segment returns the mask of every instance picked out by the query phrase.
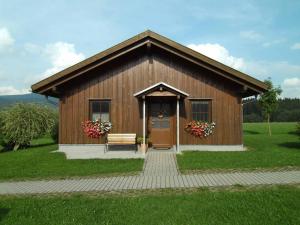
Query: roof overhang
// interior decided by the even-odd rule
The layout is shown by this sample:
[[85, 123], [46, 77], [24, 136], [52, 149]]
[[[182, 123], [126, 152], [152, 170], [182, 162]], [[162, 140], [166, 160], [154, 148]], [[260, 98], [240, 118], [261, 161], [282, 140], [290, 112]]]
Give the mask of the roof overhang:
[[160, 35], [148, 30], [110, 48], [91, 57], [49, 77], [37, 83], [32, 85], [32, 91], [36, 93], [57, 97], [60, 97], [60, 86], [73, 79], [85, 74], [90, 71], [103, 65], [136, 49], [144, 48], [150, 50], [151, 46], [162, 49], [168, 52], [200, 66], [213, 72], [240, 85], [247, 90], [242, 96], [245, 97], [252, 95], [256, 95], [264, 92], [267, 90], [267, 86], [263, 82], [212, 59], [200, 53]]
[[151, 96], [163, 97], [164, 96], [178, 96], [182, 98], [188, 97], [189, 95], [189, 94], [174, 87], [170, 85], [163, 82], [159, 82], [140, 91], [134, 94], [134, 97]]

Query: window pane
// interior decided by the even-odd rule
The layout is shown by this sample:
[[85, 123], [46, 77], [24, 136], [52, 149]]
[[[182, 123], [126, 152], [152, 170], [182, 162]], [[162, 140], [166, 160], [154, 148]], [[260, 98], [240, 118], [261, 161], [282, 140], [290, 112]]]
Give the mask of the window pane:
[[199, 114], [197, 113], [192, 113], [192, 120], [200, 120]]
[[196, 112], [200, 110], [197, 109], [198, 105], [197, 102], [192, 102], [192, 112]]
[[202, 110], [200, 111], [204, 112], [208, 112], [208, 102], [205, 102], [205, 104], [202, 104]]
[[199, 117], [201, 121], [208, 121], [208, 113], [201, 113], [203, 114], [199, 114]]
[[101, 116], [101, 121], [105, 122], [108, 121], [109, 121], [109, 113], [102, 113]]
[[209, 115], [210, 111], [209, 109], [210, 101], [204, 100], [201, 100], [197, 101], [193, 101], [191, 102], [192, 106], [192, 120], [205, 121], [209, 121]]
[[209, 116], [207, 112], [205, 115], [204, 113], [204, 121], [208, 121], [209, 120]]
[[109, 102], [108, 101], [105, 101], [101, 102], [101, 113], [109, 113]]
[[107, 101], [99, 100], [94, 100], [90, 102], [91, 106], [90, 108], [91, 112], [90, 111], [91, 119], [91, 120], [95, 121], [95, 120], [108, 121], [110, 120], [109, 111], [110, 106], [110, 102], [106, 100]]
[[169, 128], [170, 126], [169, 120], [162, 120], [160, 124], [160, 128]]
[[92, 113], [92, 121], [100, 120], [100, 113]]
[[93, 113], [97, 112], [100, 113], [100, 102], [98, 101], [94, 101], [90, 102], [92, 103], [92, 111]]
[[153, 117], [152, 122], [152, 128], [160, 128], [160, 120], [158, 119], [154, 119]]

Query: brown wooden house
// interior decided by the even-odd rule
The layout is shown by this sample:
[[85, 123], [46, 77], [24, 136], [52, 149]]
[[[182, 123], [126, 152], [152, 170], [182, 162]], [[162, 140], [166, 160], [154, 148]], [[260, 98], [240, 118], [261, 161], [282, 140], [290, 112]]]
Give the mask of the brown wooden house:
[[[103, 149], [105, 138], [96, 139], [88, 138], [82, 131], [81, 122], [98, 118], [111, 121], [113, 125], [111, 133], [135, 133], [140, 136], [149, 136], [154, 148], [166, 148], [173, 147], [178, 150], [239, 150], [243, 149], [242, 116], [242, 98], [259, 94], [265, 91], [266, 87], [264, 83], [252, 77], [218, 62], [171, 40], [158, 34], [148, 30], [91, 57], [33, 85], [31, 90], [36, 93], [59, 98], [59, 113], [60, 117], [59, 134], [59, 148], [88, 149]], [[193, 120], [215, 122], [216, 126], [212, 134], [204, 138], [196, 137], [185, 131], [186, 124]]]

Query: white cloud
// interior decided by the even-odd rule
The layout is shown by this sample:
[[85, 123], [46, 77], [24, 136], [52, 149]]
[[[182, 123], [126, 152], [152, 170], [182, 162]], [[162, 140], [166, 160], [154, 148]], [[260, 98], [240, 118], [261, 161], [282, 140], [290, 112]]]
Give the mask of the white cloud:
[[187, 46], [207, 56], [223, 63], [229, 66], [244, 72], [261, 80], [268, 79], [266, 78], [271, 77], [275, 85], [281, 84], [283, 91], [281, 96], [293, 98], [294, 97], [300, 97], [300, 78], [298, 78], [300, 73], [300, 65], [294, 64], [284, 61], [277, 61], [273, 62], [267, 61], [248, 61], [242, 58], [238, 58], [231, 55], [229, 51], [226, 48], [219, 44], [191, 44]]
[[265, 42], [261, 45], [264, 47], [268, 47], [282, 43], [286, 41], [285, 39], [275, 39], [277, 40], [267, 41], [269, 42]]
[[14, 43], [14, 39], [12, 37], [10, 33], [6, 27], [2, 27], [1, 29], [0, 27], [0, 52], [6, 49], [11, 47]]
[[287, 86], [288, 87], [299, 87], [300, 89], [300, 78], [299, 78], [293, 77], [295, 78], [289, 78], [284, 80], [283, 85]]
[[47, 69], [42, 75], [44, 77], [51, 75], [60, 71], [85, 59], [85, 57], [83, 53], [77, 53], [74, 44], [72, 44], [64, 42], [55, 42], [57, 43], [48, 44], [43, 51], [46, 56], [49, 57], [52, 67]]
[[283, 81], [282, 89], [283, 89], [282, 97], [283, 97], [300, 98], [300, 78], [294, 77], [292, 78], [288, 78]]
[[243, 58], [240, 58], [232, 56], [226, 48], [219, 44], [213, 44], [207, 43], [205, 44], [191, 44], [187, 45], [188, 47], [205, 55], [215, 60], [227, 65], [236, 69], [241, 70], [245, 67], [245, 63]]
[[29, 90], [27, 89], [19, 89], [21, 90], [14, 88], [16, 87], [10, 86], [0, 86], [0, 95], [18, 95], [25, 94], [29, 93]]
[[54, 42], [56, 43], [51, 43], [44, 46], [37, 45], [32, 43], [27, 43], [24, 45], [24, 49], [27, 53], [36, 54], [38, 57], [43, 58], [44, 61], [49, 61], [50, 67], [46, 69], [41, 73], [34, 76], [29, 76], [25, 78], [25, 83], [30, 84], [37, 82], [58, 72], [79, 62], [85, 59], [84, 54], [76, 51], [75, 45], [70, 43], [64, 42]]
[[244, 38], [257, 41], [262, 39], [263, 36], [257, 32], [252, 30], [247, 30], [249, 31], [241, 31], [240, 34], [241, 37]]
[[299, 42], [294, 44], [291, 46], [292, 51], [293, 50], [300, 50], [300, 43]]

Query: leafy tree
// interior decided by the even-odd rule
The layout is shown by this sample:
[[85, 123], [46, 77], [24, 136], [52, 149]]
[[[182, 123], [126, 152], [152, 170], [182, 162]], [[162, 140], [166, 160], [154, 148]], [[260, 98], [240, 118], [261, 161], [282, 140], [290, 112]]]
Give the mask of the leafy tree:
[[21, 147], [25, 147], [29, 146], [31, 141], [35, 138], [40, 137], [50, 132], [57, 119], [57, 114], [54, 110], [47, 107], [35, 104], [26, 104], [22, 103], [20, 104], [16, 104], [0, 112], [0, 118], [1, 124], [0, 131], [6, 144], [6, 148], [16, 150]]
[[272, 131], [271, 133], [270, 118], [272, 113], [277, 109], [278, 105], [278, 98], [282, 91], [280, 87], [274, 87], [271, 80], [269, 79], [264, 81], [267, 86], [268, 91], [262, 94], [261, 95], [259, 99], [259, 103], [262, 109], [263, 116], [266, 118], [268, 124], [269, 134], [271, 137]]
[[[3, 135], [1, 129], [0, 130], [0, 149], [2, 145], [3, 147], [5, 144]], [[1, 116], [1, 110], [0, 112], [0, 129], [3, 125], [3, 120]]]
[[58, 143], [59, 127], [59, 124], [57, 119], [51, 130], [51, 136], [55, 143]]
[[297, 125], [297, 131], [296, 131], [299, 137], [300, 135], [300, 122], [298, 122]]

